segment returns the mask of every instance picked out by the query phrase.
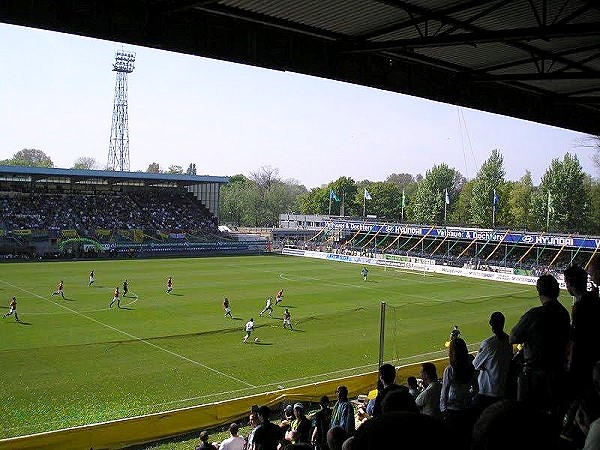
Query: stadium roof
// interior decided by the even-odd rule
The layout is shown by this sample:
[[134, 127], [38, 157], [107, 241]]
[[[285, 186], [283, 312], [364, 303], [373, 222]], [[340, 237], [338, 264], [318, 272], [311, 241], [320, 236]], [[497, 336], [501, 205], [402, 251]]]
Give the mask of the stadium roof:
[[101, 2], [94, 0], [67, 2], [60, 0], [0, 0], [0, 21], [185, 53], [328, 78], [389, 90], [589, 133], [600, 135], [600, 3], [596, 0], [226, 0], [136, 0]]
[[199, 175], [131, 172], [51, 168], [15, 166], [0, 166], [0, 181], [22, 181], [68, 183], [81, 183], [115, 185], [143, 185], [147, 186], [166, 185], [185, 186], [208, 183], [227, 183], [230, 178], [224, 177]]

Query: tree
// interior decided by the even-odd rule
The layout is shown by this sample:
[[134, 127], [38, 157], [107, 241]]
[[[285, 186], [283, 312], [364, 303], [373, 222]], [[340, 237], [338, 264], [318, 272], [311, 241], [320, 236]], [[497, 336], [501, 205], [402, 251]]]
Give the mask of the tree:
[[152, 162], [148, 167], [146, 171], [148, 173], [161, 173], [162, 171], [160, 168], [159, 164], [155, 162]]
[[[333, 190], [340, 200], [339, 203], [339, 215], [343, 216], [348, 215], [362, 215], [362, 197], [357, 198], [358, 187], [352, 178], [343, 176], [329, 184], [329, 188]], [[327, 205], [329, 198], [329, 189], [326, 193], [327, 197]], [[334, 205], [332, 205], [332, 214], [334, 214]]]
[[170, 174], [181, 174], [183, 173], [183, 169], [181, 166], [177, 165], [170, 165], [168, 168], [167, 173]]
[[99, 168], [99, 164], [94, 158], [90, 157], [79, 157], [74, 161], [72, 169], [76, 169], [91, 170]]
[[54, 164], [50, 158], [43, 151], [36, 149], [23, 149], [14, 154], [12, 158], [1, 162], [2, 164], [7, 165], [39, 167], [45, 167], [50, 168], [54, 167]]
[[473, 187], [476, 180], [470, 180], [463, 186], [456, 200], [452, 205], [453, 207], [449, 216], [451, 222], [463, 225], [468, 225], [472, 224], [471, 213], [471, 208], [470, 210]]
[[528, 169], [518, 182], [512, 183], [508, 196], [508, 206], [512, 219], [509, 223], [512, 228], [527, 229], [532, 229], [533, 223], [531, 215], [531, 201], [535, 190], [532, 181], [531, 172]]
[[537, 225], [545, 229], [548, 216], [548, 209], [550, 209], [549, 220], [549, 230], [565, 232], [569, 231], [582, 232], [589, 228], [591, 204], [584, 183], [585, 175], [576, 155], [566, 153], [562, 161], [558, 159], [552, 160], [549, 167], [543, 176], [537, 196], [532, 202]]
[[587, 198], [590, 199], [590, 214], [589, 227], [587, 231], [589, 234], [600, 235], [600, 182], [597, 180], [593, 180], [590, 176], [585, 176], [584, 183], [587, 193]]
[[417, 184], [417, 187], [411, 199], [411, 206], [410, 210], [412, 219], [418, 223], [440, 224], [444, 222], [444, 207], [447, 191], [450, 204], [446, 206], [446, 213], [451, 216], [452, 205], [465, 182], [465, 178], [456, 169], [450, 168], [447, 164], [443, 163], [435, 166], [426, 172], [425, 178]]
[[194, 163], [190, 163], [190, 164], [186, 170], [186, 174], [191, 175], [195, 175], [197, 174], [196, 169], [196, 164]]
[[[499, 150], [494, 149], [488, 159], [482, 165], [474, 182], [471, 200], [471, 219], [474, 224], [481, 226], [491, 226], [503, 222], [503, 216], [497, 214], [502, 212], [506, 213], [506, 195], [504, 191], [504, 183], [505, 171], [503, 165], [503, 157]], [[496, 224], [492, 224], [493, 210], [494, 190], [498, 198], [496, 212]]]
[[[298, 206], [301, 214], [328, 214], [329, 196], [329, 187], [316, 187], [298, 197]], [[339, 210], [338, 202], [332, 202], [332, 214], [337, 214]]]

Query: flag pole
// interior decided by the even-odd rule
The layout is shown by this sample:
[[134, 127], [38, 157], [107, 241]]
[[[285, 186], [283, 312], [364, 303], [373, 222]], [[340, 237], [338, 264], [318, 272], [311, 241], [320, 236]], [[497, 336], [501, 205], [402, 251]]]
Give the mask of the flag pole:
[[444, 203], [444, 223], [448, 222], [447, 221], [447, 206], [448, 202], [447, 201], [448, 195], [447, 190], [445, 190]]
[[548, 233], [549, 229], [550, 214], [550, 210], [551, 196], [550, 191], [548, 191], [547, 210], [547, 217], [546, 230]]
[[363, 217], [366, 217], [366, 196], [363, 192]]
[[330, 188], [329, 200], [329, 204], [328, 215], [331, 215], [332, 197], [332, 192]]

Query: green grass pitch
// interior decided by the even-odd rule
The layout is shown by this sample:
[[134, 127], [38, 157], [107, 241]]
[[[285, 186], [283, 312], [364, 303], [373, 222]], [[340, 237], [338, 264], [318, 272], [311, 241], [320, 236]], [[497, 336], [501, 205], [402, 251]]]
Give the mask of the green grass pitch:
[[[0, 297], [4, 313], [12, 296], [17, 296], [20, 324], [11, 316], [0, 321], [0, 359], [2, 391], [0, 402], [0, 437], [4, 438], [190, 406], [375, 370], [378, 356], [378, 338], [380, 301], [388, 303], [385, 358], [399, 364], [432, 359], [446, 355], [444, 344], [453, 325], [458, 324], [472, 349], [491, 332], [487, 323], [491, 311], [504, 311], [509, 330], [524, 311], [539, 304], [533, 287], [438, 275], [429, 276], [376, 267], [370, 268], [368, 281], [363, 283], [359, 265], [319, 260], [280, 256], [193, 258], [35, 263], [7, 263], [0, 265]], [[273, 317], [258, 317], [268, 295], [274, 297], [278, 289], [284, 289], [284, 302], [276, 307]], [[130, 294], [122, 300], [122, 309], [108, 308], [114, 289], [128, 278]], [[244, 323], [254, 316], [259, 343], [242, 344]], [[291, 311], [294, 331], [283, 330], [281, 318], [285, 306]], [[225, 295], [230, 299], [234, 319], [224, 317], [221, 303]], [[65, 299], [51, 295], [61, 278], [65, 283]], [[170, 296], [165, 293], [167, 276], [172, 276], [174, 289]], [[88, 287], [88, 274], [93, 269], [96, 275], [95, 285]]]

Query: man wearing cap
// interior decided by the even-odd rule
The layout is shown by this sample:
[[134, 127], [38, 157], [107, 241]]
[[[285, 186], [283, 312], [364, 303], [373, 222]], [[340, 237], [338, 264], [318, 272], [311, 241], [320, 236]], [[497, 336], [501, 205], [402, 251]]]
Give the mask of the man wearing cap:
[[295, 403], [293, 408], [295, 417], [291, 424], [290, 429], [285, 435], [285, 439], [294, 444], [301, 443], [310, 444], [311, 421], [306, 416], [304, 410], [304, 405], [301, 403]]
[[473, 362], [475, 369], [479, 370], [478, 382], [479, 390], [475, 400], [476, 406], [482, 410], [496, 401], [506, 396], [507, 382], [509, 369], [513, 355], [512, 346], [509, 342], [509, 337], [503, 330], [505, 322], [505, 317], [501, 312], [497, 311], [492, 313], [489, 322], [493, 335], [482, 342], [479, 350]]
[[252, 448], [247, 450], [276, 450], [279, 443], [282, 440], [283, 436], [282, 432], [279, 426], [269, 421], [269, 418], [271, 411], [269, 407], [264, 405], [258, 408], [258, 412], [260, 424], [256, 429], [254, 433]]

